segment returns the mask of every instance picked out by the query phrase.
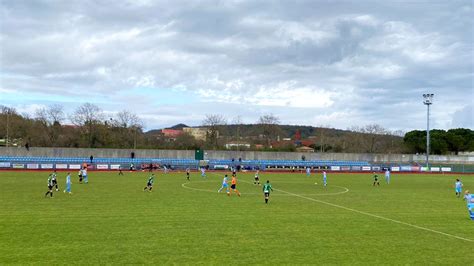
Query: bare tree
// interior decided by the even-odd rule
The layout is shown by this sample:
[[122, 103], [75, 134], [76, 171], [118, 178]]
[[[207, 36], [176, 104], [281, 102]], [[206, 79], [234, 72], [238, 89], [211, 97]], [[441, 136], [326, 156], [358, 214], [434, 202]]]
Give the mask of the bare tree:
[[241, 126], [243, 122], [242, 123], [242, 119], [240, 115], [237, 115], [237, 116], [233, 118], [232, 123], [233, 124], [237, 126], [236, 130], [235, 135], [237, 139], [240, 139], [241, 131], [240, 133], [241, 129], [240, 126]]
[[389, 131], [377, 124], [370, 124], [363, 127], [359, 127], [355, 126], [351, 127], [351, 131], [358, 133], [358, 137], [361, 145], [365, 148], [364, 151], [370, 153], [379, 152], [383, 140], [385, 135], [389, 134]]
[[257, 123], [260, 127], [263, 134], [267, 141], [267, 146], [271, 146], [270, 145], [271, 140], [278, 136], [281, 133], [281, 129], [279, 125], [280, 121], [280, 119], [276, 116], [272, 114], [267, 114], [260, 116], [260, 117]]
[[208, 142], [213, 148], [217, 148], [218, 146], [219, 128], [222, 126], [227, 124], [227, 121], [224, 116], [217, 114], [206, 114], [206, 116], [201, 125], [207, 128], [207, 133], [206, 142]]
[[243, 123], [242, 121], [242, 117], [239, 115], [237, 115], [237, 116], [233, 118], [232, 123], [232, 124], [237, 125], [239, 125]]
[[116, 114], [117, 127], [121, 128], [122, 135], [121, 138], [127, 142], [126, 140], [131, 139], [127, 136], [132, 134], [133, 138], [133, 148], [136, 149], [137, 143], [137, 133], [142, 131], [144, 124], [142, 120], [136, 114], [131, 112], [127, 110], [123, 110]]
[[77, 108], [70, 118], [73, 123], [77, 126], [81, 127], [83, 134], [86, 136], [89, 147], [93, 147], [95, 143], [97, 138], [98, 128], [102, 121], [104, 116], [101, 109], [97, 106], [93, 104], [89, 103], [85, 103]]
[[35, 117], [36, 121], [40, 122], [43, 128], [43, 132], [46, 132], [47, 138], [46, 145], [53, 146], [57, 146], [57, 142], [60, 134], [61, 134], [61, 123], [64, 119], [65, 115], [63, 110], [63, 106], [55, 104], [50, 106], [37, 109], [35, 113]]
[[59, 124], [64, 120], [65, 116], [63, 109], [63, 106], [55, 104], [56, 105], [51, 105], [46, 108], [41, 108], [36, 110], [35, 114], [35, 118], [41, 122], [49, 126], [51, 126], [55, 124], [55, 123]]
[[143, 121], [136, 114], [131, 112], [127, 110], [125, 110], [118, 112], [116, 116], [117, 118], [117, 122], [119, 126], [126, 128], [132, 127], [143, 128]]
[[[319, 125], [317, 130], [318, 136], [319, 134], [320, 146], [320, 152], [325, 152], [326, 148], [325, 150], [328, 140], [328, 130], [330, 127], [330, 125]], [[344, 145], [342, 146], [345, 146], [345, 142]]]

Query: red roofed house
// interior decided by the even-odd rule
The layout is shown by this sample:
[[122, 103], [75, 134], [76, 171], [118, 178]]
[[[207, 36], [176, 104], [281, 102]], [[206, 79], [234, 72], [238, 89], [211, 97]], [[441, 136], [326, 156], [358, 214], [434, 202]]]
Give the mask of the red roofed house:
[[163, 137], [175, 140], [176, 138], [182, 134], [183, 134], [183, 130], [167, 129], [163, 129], [162, 128], [161, 133], [163, 136]]

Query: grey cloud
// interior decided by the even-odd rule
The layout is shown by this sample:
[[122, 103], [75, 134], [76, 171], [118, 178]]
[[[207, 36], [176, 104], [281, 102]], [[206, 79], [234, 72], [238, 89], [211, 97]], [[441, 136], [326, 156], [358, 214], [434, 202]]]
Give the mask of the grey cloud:
[[[462, 106], [469, 105], [468, 96], [473, 97], [473, 5], [464, 1], [403, 2], [393, 1], [334, 2], [330, 1], [278, 1], [270, 3], [263, 1], [119, 1], [8, 1], [0, 4], [1, 89], [28, 91], [47, 94], [61, 93], [65, 94], [87, 92], [95, 96], [121, 102], [125, 100], [118, 92], [141, 87], [154, 88], [157, 95], [168, 88], [179, 88], [199, 95], [204, 103], [195, 103], [187, 109], [202, 113], [223, 112], [231, 116], [243, 107], [233, 109], [228, 106], [250, 106], [243, 115], [255, 118], [267, 111], [278, 114], [284, 122], [300, 124], [318, 124], [320, 120], [344, 128], [354, 123], [378, 123], [394, 129], [421, 128], [425, 107], [420, 103], [421, 94], [430, 90], [444, 107], [432, 110], [439, 127], [450, 127], [452, 115]], [[196, 122], [198, 115], [183, 110], [177, 105], [168, 109], [156, 109], [154, 102], [147, 102], [145, 109], [139, 98], [133, 98], [129, 103], [147, 117], [154, 115], [159, 118], [147, 126], [161, 125], [160, 120], [175, 121], [189, 117], [188, 123]], [[278, 99], [265, 102], [248, 98], [260, 94], [271, 99], [283, 90], [315, 92], [310, 97], [325, 99], [330, 105], [308, 107], [308, 100], [289, 99], [289, 105]], [[107, 107], [114, 110], [117, 105], [111, 104]], [[463, 120], [456, 124], [467, 123]]]

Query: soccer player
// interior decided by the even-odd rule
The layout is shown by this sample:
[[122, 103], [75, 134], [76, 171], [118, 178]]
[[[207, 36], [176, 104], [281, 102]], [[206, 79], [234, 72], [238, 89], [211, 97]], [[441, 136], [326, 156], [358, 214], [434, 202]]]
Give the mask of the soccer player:
[[48, 184], [48, 190], [45, 195], [46, 198], [49, 193], [52, 199], [53, 195], [53, 186], [52, 175], [51, 173], [48, 177], [47, 186]]
[[71, 179], [70, 174], [68, 171], [66, 178], [66, 189], [62, 192], [66, 193], [67, 192], [70, 194], [72, 194], [71, 189]]
[[81, 169], [78, 171], [79, 183], [82, 183], [83, 178], [82, 173], [82, 169]]
[[124, 175], [122, 171], [120, 164], [119, 167], [119, 171], [118, 175], [120, 176], [121, 174], [123, 176]]
[[309, 177], [311, 174], [311, 169], [312, 168], [308, 167], [306, 169], [306, 175]]
[[206, 171], [205, 167], [201, 167], [200, 171], [201, 169], [201, 177], [205, 178], [206, 176]]
[[186, 168], [186, 177], [189, 182], [190, 178], [190, 168], [188, 168], [190, 167]]
[[458, 179], [456, 179], [455, 186], [456, 196], [459, 198], [461, 195], [463, 185], [461, 181]]
[[166, 165], [163, 165], [163, 170], [166, 175], [168, 173], [168, 169]]
[[326, 186], [327, 186], [327, 175], [325, 171], [323, 171], [323, 185]]
[[[241, 196], [240, 192], [236, 189], [237, 181], [236, 177], [234, 176], [233, 175], [231, 182], [231, 190], [235, 192], [239, 197]], [[229, 195], [230, 197], [230, 194]]]
[[219, 194], [225, 187], [227, 195], [230, 196], [230, 193], [228, 185], [228, 178], [227, 174], [226, 174], [223, 179], [221, 188], [218, 191]]
[[52, 183], [54, 188], [54, 186], [56, 187], [56, 191], [59, 191], [58, 187], [57, 176], [56, 170], [54, 170], [52, 174]]
[[374, 176], [373, 177], [374, 179], [373, 186], [378, 185], [376, 186], [380, 186], [380, 184], [378, 180], [378, 176], [374, 171]]
[[148, 189], [151, 193], [151, 191], [153, 187], [154, 179], [155, 175], [153, 174], [151, 174], [151, 175], [148, 179], [146, 187], [142, 190], [145, 191]]
[[255, 174], [254, 181], [254, 185], [260, 185], [259, 178], [259, 171], [257, 170]]
[[272, 186], [269, 181], [268, 179], [267, 181], [263, 186], [263, 190], [265, 199], [265, 203], [267, 204], [269, 199], [270, 191], [274, 192], [273, 191]]
[[385, 176], [386, 182], [388, 185], [390, 182], [390, 172], [388, 168], [387, 169], [385, 172]]
[[465, 193], [463, 200], [465, 200], [467, 203], [468, 204], [472, 202], [474, 202], [472, 196], [469, 192], [469, 190], [466, 190]]
[[82, 172], [82, 176], [85, 184], [86, 183], [87, 184], [88, 183], [88, 179], [87, 168], [85, 168], [87, 167], [83, 168]]

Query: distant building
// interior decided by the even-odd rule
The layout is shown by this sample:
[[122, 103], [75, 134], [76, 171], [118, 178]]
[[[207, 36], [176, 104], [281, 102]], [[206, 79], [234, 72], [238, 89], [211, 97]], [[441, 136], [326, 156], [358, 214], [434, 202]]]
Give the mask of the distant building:
[[183, 134], [183, 130], [167, 129], [162, 129], [161, 132], [164, 137], [171, 138], [175, 138]]
[[296, 148], [296, 151], [299, 152], [312, 152], [316, 151], [312, 148], [305, 146], [300, 147]]
[[262, 144], [255, 144], [255, 148], [258, 149], [263, 149], [264, 147], [264, 145]]
[[227, 149], [240, 148], [244, 148], [248, 149], [252, 146], [248, 143], [244, 142], [232, 142], [225, 144], [225, 148]]
[[[183, 128], [183, 131], [188, 134], [192, 136], [196, 139], [205, 141], [209, 130], [206, 128], [196, 128], [186, 127], [188, 128]], [[217, 130], [217, 137], [219, 136], [219, 132]]]

